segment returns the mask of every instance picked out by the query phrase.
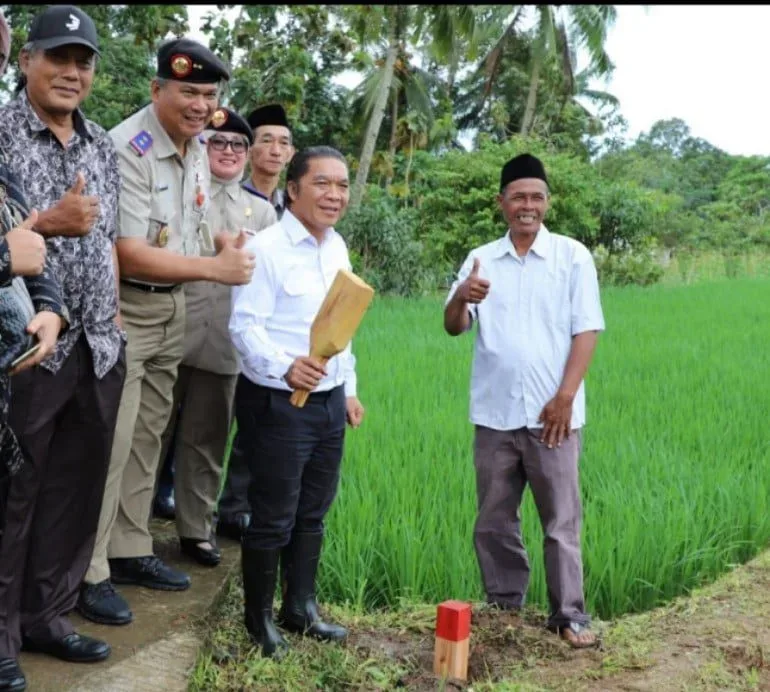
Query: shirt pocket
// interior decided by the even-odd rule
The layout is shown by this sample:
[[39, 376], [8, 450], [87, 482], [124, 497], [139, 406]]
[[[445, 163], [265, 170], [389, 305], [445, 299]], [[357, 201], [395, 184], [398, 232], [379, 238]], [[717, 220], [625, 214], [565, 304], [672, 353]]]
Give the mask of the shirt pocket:
[[570, 296], [570, 273], [567, 267], [555, 267], [547, 272], [544, 276], [545, 280], [537, 283], [535, 290], [536, 298], [535, 302], [549, 327], [561, 330], [569, 329], [571, 319]]
[[152, 199], [150, 210], [147, 239], [149, 244], [158, 247], [167, 247], [170, 243], [172, 239], [172, 234], [179, 236], [181, 229], [177, 228], [176, 223], [177, 219], [172, 206], [168, 206], [170, 201], [161, 196]]
[[289, 268], [285, 275], [281, 285], [282, 299], [282, 308], [289, 314], [295, 315], [301, 322], [308, 325], [312, 322], [324, 299], [325, 293], [322, 277], [320, 271], [299, 265]]
[[293, 298], [300, 298], [308, 295], [312, 293], [317, 280], [310, 271], [304, 268], [296, 267], [292, 267], [287, 273], [282, 285], [282, 289], [287, 296]]

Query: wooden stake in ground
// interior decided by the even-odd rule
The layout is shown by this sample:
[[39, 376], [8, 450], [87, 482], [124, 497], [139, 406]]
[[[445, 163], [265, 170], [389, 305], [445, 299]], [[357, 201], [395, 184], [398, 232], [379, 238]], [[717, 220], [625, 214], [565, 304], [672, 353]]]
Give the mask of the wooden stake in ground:
[[434, 658], [434, 674], [442, 678], [451, 678], [467, 682], [467, 675], [471, 613], [471, 605], [460, 601], [450, 600], [442, 603], [438, 606], [437, 613]]
[[[318, 358], [324, 365], [333, 357], [345, 349], [352, 339], [374, 295], [374, 290], [359, 277], [347, 270], [339, 270], [327, 293], [311, 327], [310, 338], [310, 356]], [[303, 407], [310, 393], [305, 390], [295, 390], [291, 396], [290, 401], [296, 407]]]

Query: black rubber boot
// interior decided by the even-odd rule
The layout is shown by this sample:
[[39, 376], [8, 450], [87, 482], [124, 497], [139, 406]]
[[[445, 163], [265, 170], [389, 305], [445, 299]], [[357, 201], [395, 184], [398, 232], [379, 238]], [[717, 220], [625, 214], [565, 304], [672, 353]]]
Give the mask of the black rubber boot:
[[341, 626], [324, 622], [319, 614], [315, 594], [315, 582], [323, 538], [323, 533], [294, 533], [290, 544], [281, 553], [282, 564], [283, 602], [278, 618], [279, 624], [289, 631], [296, 632], [325, 641], [343, 641], [347, 635], [347, 630]]
[[245, 608], [245, 625], [252, 639], [262, 647], [263, 656], [279, 659], [288, 651], [289, 645], [278, 631], [273, 620], [273, 605], [277, 576], [280, 549], [251, 549], [243, 545], [242, 550], [242, 567]]

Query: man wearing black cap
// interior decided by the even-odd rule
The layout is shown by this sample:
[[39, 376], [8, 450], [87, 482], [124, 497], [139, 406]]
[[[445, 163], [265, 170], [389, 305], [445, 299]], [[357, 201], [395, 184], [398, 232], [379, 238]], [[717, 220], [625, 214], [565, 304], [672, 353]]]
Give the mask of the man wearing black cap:
[[285, 206], [285, 192], [278, 188], [280, 177], [284, 169], [294, 154], [291, 131], [284, 108], [279, 104], [269, 104], [255, 109], [248, 117], [248, 122], [254, 133], [254, 141], [250, 154], [250, 178], [242, 184], [247, 191], [272, 203], [280, 220]]
[[73, 662], [100, 661], [111, 653], [108, 644], [76, 633], [67, 616], [77, 600], [77, 585], [85, 573], [93, 548], [125, 368], [124, 343], [118, 320], [116, 240], [119, 175], [115, 146], [104, 130], [84, 117], [79, 107], [91, 90], [98, 54], [98, 38], [93, 20], [76, 6], [51, 6], [36, 16], [18, 58], [22, 77], [16, 98], [0, 110], [0, 148], [30, 207], [40, 211], [34, 228], [46, 238], [47, 254], [69, 314], [69, 329], [60, 336], [55, 352], [40, 365], [14, 377], [9, 421], [24, 452], [25, 466], [11, 481], [0, 560], [0, 658], [16, 657], [21, 645]]
[[571, 238], [550, 232], [542, 222], [548, 208], [549, 188], [544, 166], [536, 157], [524, 153], [504, 164], [497, 201], [509, 228], [504, 237], [471, 251], [447, 297], [444, 318], [445, 329], [452, 337], [469, 330], [475, 320], [479, 323], [471, 382], [470, 420], [475, 426], [474, 455], [479, 511], [474, 530], [474, 542], [488, 602], [505, 609], [518, 609], [524, 603], [530, 570], [520, 531], [519, 508], [526, 483], [530, 485], [543, 528], [546, 578], [551, 611], [548, 626], [577, 648], [596, 645], [596, 638], [588, 628], [590, 617], [585, 613], [580, 533], [582, 511], [578, 480], [578, 462], [585, 411], [583, 380], [595, 348], [598, 333], [604, 329], [597, 276], [592, 256], [585, 246]]
[[[270, 202], [274, 206], [279, 220], [285, 210], [285, 194], [278, 186], [282, 172], [294, 154], [291, 131], [285, 111], [280, 104], [269, 104], [256, 108], [248, 117], [248, 122], [253, 131], [254, 139], [250, 154], [251, 178], [243, 182], [243, 188], [248, 192]], [[217, 533], [239, 540], [249, 524], [251, 513], [248, 500], [249, 473], [247, 463], [242, 451], [240, 436], [236, 433], [231, 450], [225, 484], [218, 505]]]
[[129, 583], [162, 590], [183, 590], [190, 586], [189, 576], [164, 564], [154, 553], [148, 525], [160, 449], [160, 439], [170, 415], [177, 369], [184, 352], [185, 308], [183, 282], [205, 279], [232, 285], [249, 281], [254, 259], [227, 234], [218, 237], [216, 243], [204, 221], [209, 205], [209, 169], [206, 153], [198, 138], [216, 110], [222, 82], [230, 77], [225, 65], [203, 45], [185, 38], [164, 42], [157, 53], [158, 69], [151, 85], [152, 103], [117, 125], [110, 133], [117, 148], [122, 181], [118, 219], [117, 251], [120, 262], [120, 305], [128, 340], [126, 355], [127, 367], [94, 551], [78, 603], [79, 613], [103, 624], [125, 624], [133, 619], [127, 603], [113, 588], [112, 583]]
[[[176, 521], [182, 552], [204, 565], [213, 566], [219, 563], [220, 555], [212, 535], [212, 519], [219, 489], [223, 458], [231, 424], [235, 385], [240, 366], [237, 353], [232, 345], [228, 328], [231, 309], [231, 290], [229, 286], [206, 281], [185, 283], [186, 323], [184, 355], [175, 387], [173, 413], [164, 434], [161, 458], [165, 458], [171, 442], [171, 432], [175, 429], [174, 438]], [[276, 222], [276, 213], [268, 202], [246, 192], [240, 184], [253, 136], [251, 128], [243, 117], [228, 108], [219, 108], [214, 114], [204, 135], [212, 179], [210, 205], [205, 222], [211, 232], [223, 231], [234, 235], [255, 233]]]

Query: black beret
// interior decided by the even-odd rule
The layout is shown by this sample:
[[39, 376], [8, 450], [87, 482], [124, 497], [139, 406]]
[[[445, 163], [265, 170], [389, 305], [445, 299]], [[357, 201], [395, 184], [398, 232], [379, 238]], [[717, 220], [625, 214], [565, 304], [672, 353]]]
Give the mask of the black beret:
[[291, 130], [284, 108], [279, 104], [270, 104], [256, 108], [248, 117], [248, 123], [253, 130], [262, 125], [272, 125], [283, 126]]
[[548, 185], [545, 169], [541, 161], [530, 154], [525, 153], [511, 159], [502, 167], [500, 182], [500, 192], [502, 192], [509, 183], [516, 180], [526, 178], [535, 178], [543, 180]]
[[69, 5], [52, 5], [34, 17], [28, 33], [27, 42], [33, 43], [42, 50], [49, 50], [60, 46], [74, 44], [83, 45], [89, 48], [99, 55], [97, 29], [92, 19], [84, 11], [77, 7]]
[[187, 38], [171, 39], [159, 47], [157, 55], [157, 77], [192, 83], [216, 83], [222, 80], [229, 80], [230, 74], [225, 64], [210, 50], [198, 42]]
[[249, 145], [253, 144], [253, 131], [246, 120], [236, 112], [227, 108], [222, 107], [215, 111], [208, 126], [210, 130], [223, 133], [228, 132], [243, 134], [249, 140]]

